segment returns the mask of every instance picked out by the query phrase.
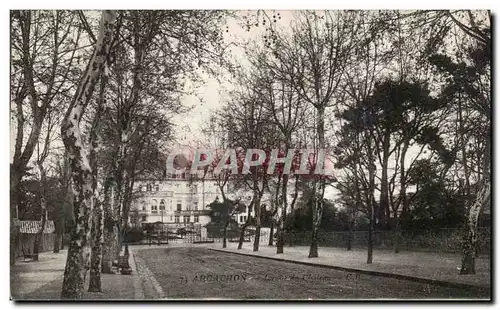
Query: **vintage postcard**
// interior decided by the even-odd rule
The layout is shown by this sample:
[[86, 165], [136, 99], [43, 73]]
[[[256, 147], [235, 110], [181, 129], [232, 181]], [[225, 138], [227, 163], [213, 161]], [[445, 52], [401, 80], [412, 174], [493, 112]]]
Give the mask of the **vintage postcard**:
[[492, 16], [487, 10], [162, 10], [10, 10], [10, 294], [12, 300], [344, 300], [492, 300], [491, 137]]

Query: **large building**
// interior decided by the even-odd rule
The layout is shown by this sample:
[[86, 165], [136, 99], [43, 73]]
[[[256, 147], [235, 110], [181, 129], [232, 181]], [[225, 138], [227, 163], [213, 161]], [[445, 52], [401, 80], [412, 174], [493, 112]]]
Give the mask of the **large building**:
[[[134, 222], [143, 226], [147, 223], [161, 223], [168, 230], [174, 231], [180, 228], [187, 228], [197, 231], [210, 222], [209, 212], [210, 212], [208, 205], [217, 199], [222, 200], [222, 196], [219, 188], [215, 180], [211, 177], [207, 177], [203, 180], [194, 178], [188, 173], [180, 174], [167, 174], [167, 177], [159, 180], [157, 179], [141, 180], [137, 181], [135, 186], [136, 198], [133, 202], [132, 207], [132, 214], [136, 214]], [[227, 184], [225, 191], [226, 196], [234, 200], [237, 195], [243, 204], [247, 205], [251, 202], [251, 192], [244, 195], [238, 192], [238, 196]], [[246, 222], [248, 215], [248, 205], [245, 209], [233, 214], [233, 218], [240, 226]], [[250, 215], [254, 217], [254, 210], [250, 210]]]
[[136, 188], [137, 198], [133, 201], [132, 209], [137, 215], [137, 221], [142, 224], [147, 223], [163, 223], [169, 229], [187, 227], [203, 226], [210, 221], [208, 205], [220, 196], [220, 191], [215, 181], [212, 179], [199, 180], [185, 174], [169, 174], [167, 177], [160, 180], [141, 180], [136, 183]]

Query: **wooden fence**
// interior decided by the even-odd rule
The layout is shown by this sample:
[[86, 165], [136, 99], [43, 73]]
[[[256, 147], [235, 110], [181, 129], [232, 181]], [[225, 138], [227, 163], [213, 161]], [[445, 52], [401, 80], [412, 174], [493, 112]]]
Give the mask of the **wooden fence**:
[[[16, 227], [15, 231], [16, 237], [16, 241], [12, 246], [16, 247], [15, 248], [16, 257], [21, 257], [25, 253], [32, 253], [33, 251], [37, 232], [40, 231], [41, 225], [41, 221], [21, 221], [17, 220], [15, 223]], [[43, 233], [39, 251], [40, 253], [43, 252], [52, 251], [54, 246], [55, 236], [54, 232], [55, 232], [54, 221], [47, 221]]]
[[[23, 256], [23, 252], [26, 253], [32, 253], [34, 245], [36, 234], [26, 234], [22, 233], [17, 235], [16, 250], [16, 257], [20, 257]], [[44, 233], [42, 239], [40, 253], [43, 252], [52, 251], [54, 246], [55, 234], [51, 233], [50, 234]]]

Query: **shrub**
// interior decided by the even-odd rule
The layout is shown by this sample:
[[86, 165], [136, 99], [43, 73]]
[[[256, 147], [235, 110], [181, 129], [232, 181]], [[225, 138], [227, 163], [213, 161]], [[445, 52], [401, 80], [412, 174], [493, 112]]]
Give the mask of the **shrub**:
[[134, 242], [138, 242], [142, 241], [143, 237], [144, 237], [142, 229], [138, 228], [133, 228], [131, 229], [125, 233], [124, 240], [125, 242], [130, 243]]

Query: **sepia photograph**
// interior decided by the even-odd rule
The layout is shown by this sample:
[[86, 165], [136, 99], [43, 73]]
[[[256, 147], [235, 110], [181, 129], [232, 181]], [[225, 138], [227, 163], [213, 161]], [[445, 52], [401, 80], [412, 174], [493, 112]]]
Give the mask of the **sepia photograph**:
[[427, 10], [351, 9], [284, 10], [158, 9], [141, 10], [10, 9], [9, 40], [10, 232], [10, 303], [29, 301], [271, 301], [493, 301], [491, 164], [492, 158], [492, 11], [471, 9]]

